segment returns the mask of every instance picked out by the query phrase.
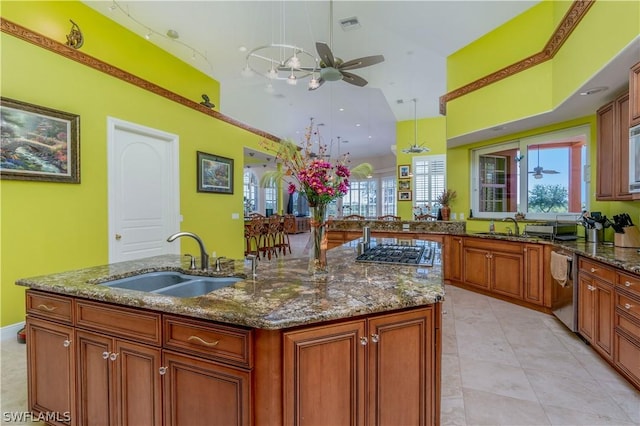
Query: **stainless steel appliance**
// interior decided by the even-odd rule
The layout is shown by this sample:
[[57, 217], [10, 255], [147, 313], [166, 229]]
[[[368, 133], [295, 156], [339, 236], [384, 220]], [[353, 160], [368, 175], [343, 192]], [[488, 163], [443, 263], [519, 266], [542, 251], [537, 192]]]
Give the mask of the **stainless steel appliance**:
[[636, 193], [640, 192], [640, 125], [632, 127], [629, 131], [629, 191], [632, 193]]
[[433, 266], [435, 251], [435, 243], [425, 241], [425, 242], [420, 241], [415, 245], [408, 245], [386, 244], [374, 245], [368, 248], [356, 258], [356, 262], [379, 263], [398, 264], [420, 266]]
[[578, 287], [577, 276], [577, 260], [575, 254], [562, 250], [555, 250], [554, 253], [564, 257], [567, 262], [566, 281], [563, 285], [559, 281], [552, 277], [551, 294], [552, 313], [573, 332], [578, 332], [578, 327], [577, 319], [578, 313], [578, 296], [577, 291]]

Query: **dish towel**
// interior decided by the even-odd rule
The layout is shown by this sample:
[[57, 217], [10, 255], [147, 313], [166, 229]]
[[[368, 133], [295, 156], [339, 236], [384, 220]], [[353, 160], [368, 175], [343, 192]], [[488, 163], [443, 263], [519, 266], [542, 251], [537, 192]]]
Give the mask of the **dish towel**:
[[570, 257], [553, 251], [551, 253], [551, 275], [562, 287], [566, 287], [568, 284], [568, 263], [571, 259]]

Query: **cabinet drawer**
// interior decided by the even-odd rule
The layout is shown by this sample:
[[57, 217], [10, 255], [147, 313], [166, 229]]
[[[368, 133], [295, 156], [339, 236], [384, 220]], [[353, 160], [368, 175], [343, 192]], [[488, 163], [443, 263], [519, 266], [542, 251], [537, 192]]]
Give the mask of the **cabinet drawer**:
[[614, 353], [615, 359], [615, 365], [633, 382], [638, 386], [640, 386], [640, 347], [635, 344], [616, 332], [615, 337], [615, 345], [616, 349]]
[[625, 315], [622, 315], [616, 312], [616, 321], [615, 323], [617, 328], [622, 330], [633, 337], [635, 337], [640, 343], [640, 325], [626, 317]]
[[617, 274], [616, 286], [623, 288], [628, 291], [640, 298], [640, 276], [635, 276], [630, 274], [622, 273]]
[[171, 316], [166, 315], [164, 319], [164, 347], [195, 354], [208, 358], [241, 366], [251, 368], [253, 363], [252, 352], [253, 339], [251, 330], [223, 325], [210, 322]]
[[76, 316], [76, 326], [96, 331], [116, 337], [121, 337], [133, 340], [137, 342], [144, 342], [159, 346], [161, 343], [161, 315], [157, 313], [128, 308], [120, 306], [94, 302], [83, 300], [77, 300], [75, 312]]
[[69, 324], [73, 324], [73, 305], [72, 298], [64, 296], [55, 295], [29, 290], [26, 293], [26, 308], [27, 314], [41, 317], [62, 322]]
[[579, 266], [579, 270], [602, 279], [610, 283], [614, 283], [616, 274], [614, 270], [600, 263], [586, 259], [580, 257]]
[[616, 291], [616, 305], [617, 309], [627, 313], [632, 316], [640, 320], [640, 302], [635, 298], [624, 293], [620, 291]]

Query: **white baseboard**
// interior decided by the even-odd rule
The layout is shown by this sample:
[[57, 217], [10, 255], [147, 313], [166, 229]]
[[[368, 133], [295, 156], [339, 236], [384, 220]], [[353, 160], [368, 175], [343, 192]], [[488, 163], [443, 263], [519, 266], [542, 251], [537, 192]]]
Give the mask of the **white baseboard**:
[[0, 341], [4, 342], [10, 339], [16, 339], [18, 331], [25, 326], [25, 321], [18, 323], [0, 328]]

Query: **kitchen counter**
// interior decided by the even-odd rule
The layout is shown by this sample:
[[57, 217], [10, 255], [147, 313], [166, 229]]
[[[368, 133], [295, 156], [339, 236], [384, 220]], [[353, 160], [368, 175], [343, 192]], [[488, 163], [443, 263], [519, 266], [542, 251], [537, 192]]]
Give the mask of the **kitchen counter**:
[[362, 227], [369, 227], [371, 231], [390, 232], [401, 232], [404, 234], [423, 233], [460, 234], [464, 234], [466, 229], [466, 222], [462, 221], [415, 221], [409, 220], [387, 221], [374, 219], [354, 220], [333, 219], [329, 221], [328, 231], [362, 231]]
[[[258, 278], [245, 279], [231, 286], [195, 298], [179, 298], [151, 293], [101, 286], [100, 283], [152, 271], [179, 271], [185, 273], [220, 277], [225, 276], [246, 277], [249, 269], [243, 260], [222, 260], [222, 272], [189, 271], [187, 261], [180, 255], [167, 255], [82, 269], [37, 277], [19, 279], [16, 284], [34, 289], [123, 305], [256, 328], [273, 330], [419, 306], [440, 302], [444, 295], [442, 270], [439, 255], [433, 267], [399, 266], [356, 263], [356, 243], [352, 242], [328, 251], [329, 274], [324, 278], [315, 279], [307, 273], [308, 260], [283, 257], [267, 262], [258, 262]], [[379, 239], [394, 243], [395, 239]]]

